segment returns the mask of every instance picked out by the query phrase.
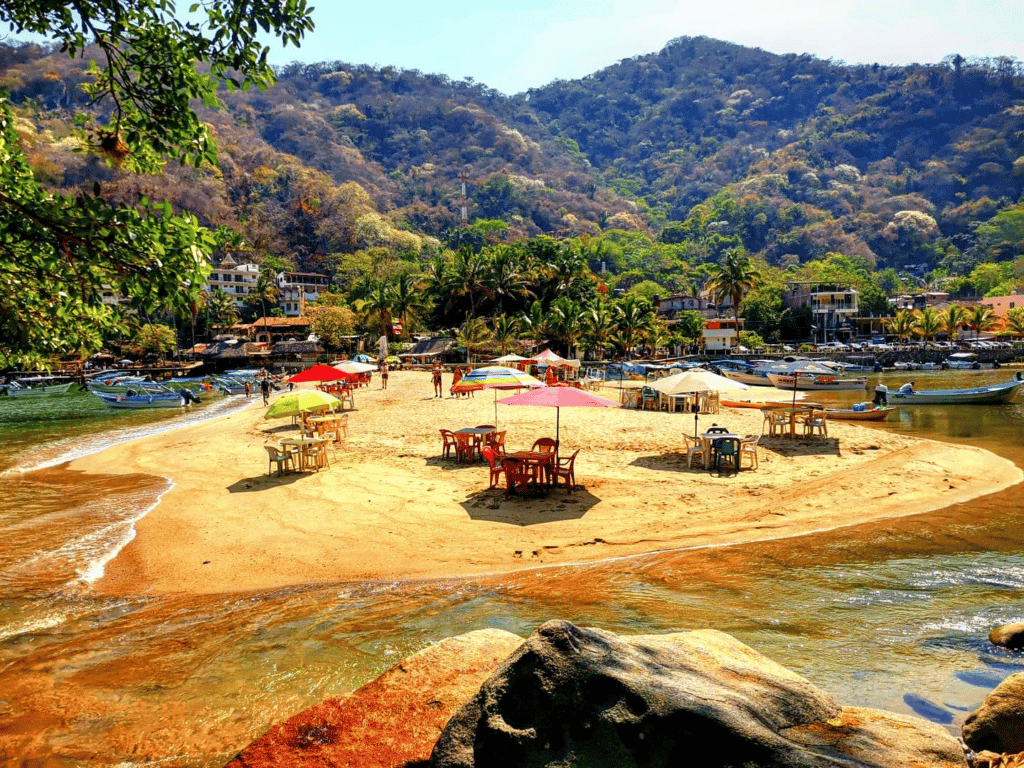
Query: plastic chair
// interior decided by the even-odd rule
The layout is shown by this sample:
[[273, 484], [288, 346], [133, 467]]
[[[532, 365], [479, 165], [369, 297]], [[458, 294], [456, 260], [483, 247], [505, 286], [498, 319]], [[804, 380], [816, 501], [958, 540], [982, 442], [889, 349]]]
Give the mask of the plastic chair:
[[712, 452], [714, 463], [714, 469], [720, 476], [725, 463], [731, 464], [732, 468], [735, 472], [739, 472], [739, 458], [741, 447], [739, 439], [733, 438], [720, 438], [713, 441], [712, 446]]
[[284, 471], [290, 463], [292, 472], [296, 470], [292, 451], [279, 449], [270, 445], [264, 445], [267, 452], [269, 461], [268, 468], [268, 476], [272, 474], [273, 468], [276, 462], [278, 476], [283, 475]]
[[579, 452], [578, 448], [570, 457], [558, 459], [556, 464], [552, 468], [553, 484], [557, 485], [559, 476], [565, 478], [567, 489], [567, 495], [571, 493], [576, 487], [574, 471], [574, 462]]
[[499, 456], [504, 456], [506, 452], [505, 447], [505, 443], [507, 431], [499, 431], [487, 436], [485, 443], [487, 447], [489, 447]]
[[824, 437], [827, 437], [827, 413], [823, 410], [814, 410], [804, 421], [804, 435], [813, 435], [816, 431]]
[[506, 498], [508, 498], [514, 493], [517, 486], [521, 488], [524, 497], [528, 495], [534, 479], [533, 471], [527, 463], [519, 460], [507, 458], [503, 460], [502, 465], [506, 478]]
[[456, 460], [460, 462], [465, 458], [470, 463], [474, 462], [474, 455], [477, 449], [477, 443], [474, 435], [462, 433], [453, 433], [456, 440]]
[[703, 462], [705, 458], [703, 441], [699, 438], [694, 438], [684, 434], [683, 437], [686, 444], [687, 467], [692, 468], [693, 464], [693, 460], [696, 456]]
[[315, 467], [318, 472], [320, 468], [329, 468], [329, 462], [327, 450], [327, 441], [321, 442], [314, 442], [304, 446], [306, 453], [306, 459], [309, 464]]
[[742, 465], [743, 456], [750, 456], [751, 469], [757, 469], [759, 465], [758, 459], [757, 446], [761, 435], [747, 435], [741, 440], [739, 464]]
[[442, 458], [449, 458], [452, 450], [457, 447], [456, 435], [451, 430], [442, 429], [440, 431], [443, 440], [442, 451]]
[[551, 438], [539, 438], [534, 443], [531, 450], [538, 452], [557, 453], [558, 441]]
[[495, 488], [501, 476], [505, 471], [504, 463], [499, 458], [493, 449], [489, 446], [485, 446], [482, 450], [482, 454], [484, 458], [488, 463], [490, 467], [490, 482], [489, 489]]

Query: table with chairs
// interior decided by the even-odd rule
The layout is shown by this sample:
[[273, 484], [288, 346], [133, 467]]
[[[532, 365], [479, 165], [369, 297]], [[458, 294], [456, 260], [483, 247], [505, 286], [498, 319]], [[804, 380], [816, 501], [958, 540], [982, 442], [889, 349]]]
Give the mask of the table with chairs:
[[290, 450], [298, 457], [298, 471], [313, 470], [318, 471], [322, 468], [329, 468], [329, 462], [327, 454], [327, 445], [329, 441], [325, 438], [302, 436], [285, 438], [280, 441], [281, 450]]
[[827, 414], [823, 405], [811, 403], [807, 403], [802, 405], [779, 408], [774, 407], [761, 409], [764, 416], [762, 433], [767, 426], [769, 436], [773, 437], [778, 436], [796, 438], [798, 426], [802, 427], [805, 436], [811, 436], [816, 432], [822, 436], [827, 437]]

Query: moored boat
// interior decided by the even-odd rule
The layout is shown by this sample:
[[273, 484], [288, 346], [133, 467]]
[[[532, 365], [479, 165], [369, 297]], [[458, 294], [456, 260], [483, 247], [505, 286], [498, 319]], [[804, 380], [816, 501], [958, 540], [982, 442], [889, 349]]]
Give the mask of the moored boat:
[[16, 382], [13, 382], [6, 387], [6, 392], [9, 396], [16, 397], [31, 397], [60, 395], [68, 393], [73, 385], [73, 382], [43, 386], [27, 386], [21, 385]]
[[787, 390], [832, 391], [866, 389], [867, 383], [866, 377], [846, 378], [838, 378], [834, 376], [815, 372], [800, 372], [784, 373], [768, 372], [768, 378], [776, 388]]
[[959, 404], [979, 404], [1003, 402], [1013, 397], [1018, 388], [1024, 385], [1024, 380], [1018, 379], [986, 386], [961, 389], [935, 390], [922, 390], [911, 392], [890, 391], [887, 398], [896, 405]]
[[980, 362], [976, 353], [964, 352], [950, 354], [945, 362], [949, 369], [980, 369]]
[[882, 421], [888, 418], [889, 414], [895, 411], [896, 407], [874, 407], [869, 404], [864, 404], [867, 406], [859, 410], [855, 408], [847, 409], [837, 409], [827, 408], [826, 411], [828, 419], [864, 421]]
[[91, 394], [101, 400], [107, 407], [125, 409], [174, 408], [180, 408], [192, 402], [200, 402], [190, 390], [136, 393], [112, 393], [100, 391], [90, 390]]

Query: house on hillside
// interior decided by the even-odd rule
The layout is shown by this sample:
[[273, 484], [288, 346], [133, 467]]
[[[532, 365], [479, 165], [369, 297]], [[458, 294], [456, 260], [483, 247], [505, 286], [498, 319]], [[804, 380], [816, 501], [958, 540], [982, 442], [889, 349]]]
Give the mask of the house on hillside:
[[743, 330], [744, 318], [720, 318], [715, 320], [709, 320], [701, 335], [701, 339], [706, 352], [726, 352], [734, 349], [739, 346], [739, 332]]
[[832, 341], [849, 341], [857, 331], [855, 320], [859, 315], [858, 292], [851, 287], [843, 287], [831, 284], [823, 284], [808, 282], [788, 282], [783, 293], [783, 302], [785, 307], [796, 310], [808, 305], [811, 311], [814, 340], [821, 343]]

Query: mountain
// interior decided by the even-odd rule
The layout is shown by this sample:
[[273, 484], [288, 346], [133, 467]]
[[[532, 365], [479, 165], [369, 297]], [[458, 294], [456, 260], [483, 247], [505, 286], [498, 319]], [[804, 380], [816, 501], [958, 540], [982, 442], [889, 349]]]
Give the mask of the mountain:
[[610, 230], [635, 230], [679, 246], [674, 252], [696, 265], [739, 245], [777, 265], [794, 264], [838, 251], [880, 268], [922, 265], [962, 272], [983, 261], [1007, 260], [1024, 252], [1013, 227], [1024, 218], [1024, 68], [1016, 59], [969, 60], [953, 55], [937, 64], [895, 67], [842, 64], [805, 55], [779, 55], [706, 38], [678, 38], [656, 53], [624, 60], [580, 80], [558, 81], [509, 98], [479, 83], [407, 70], [332, 62], [283, 67], [274, 89], [223, 94], [224, 110], [200, 110], [215, 129], [222, 159], [218, 168], [199, 171], [170, 166], [160, 178], [137, 178], [106, 167], [95, 158], [73, 153], [72, 113], [89, 108], [76, 86], [86, 79], [83, 64], [34, 45], [0, 47], [0, 82], [21, 114], [20, 129], [37, 175], [65, 191], [100, 182], [106, 196], [127, 200], [140, 193], [195, 211], [205, 223], [242, 232], [257, 254], [285, 255], [301, 268], [316, 269], [330, 255], [380, 247], [416, 258], [457, 231], [464, 206], [470, 219], [502, 219], [513, 236], [597, 237]]

